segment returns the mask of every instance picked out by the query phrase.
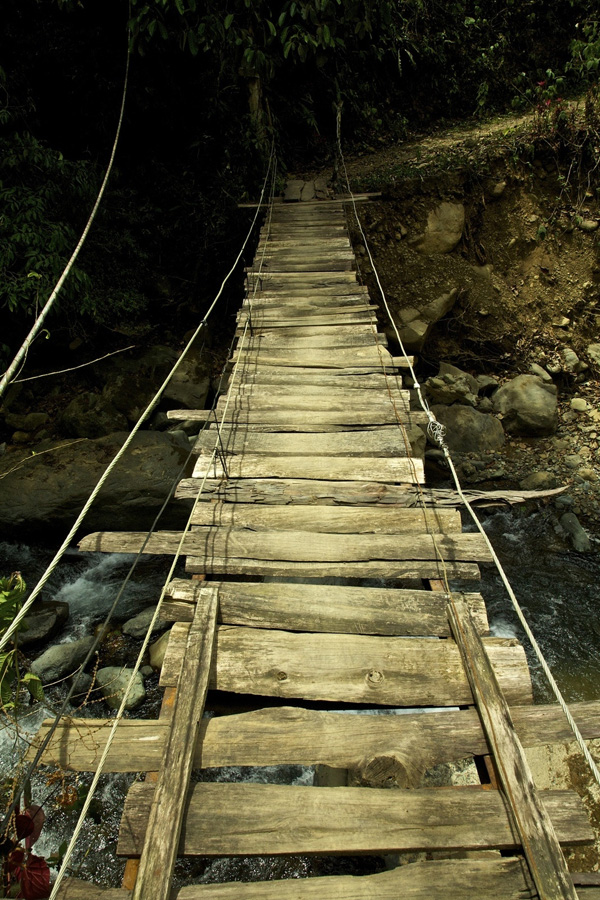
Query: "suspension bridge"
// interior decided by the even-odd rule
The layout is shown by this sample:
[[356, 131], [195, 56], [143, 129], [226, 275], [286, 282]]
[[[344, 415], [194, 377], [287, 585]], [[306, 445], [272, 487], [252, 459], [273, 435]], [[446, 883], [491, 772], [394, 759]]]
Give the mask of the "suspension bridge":
[[[105, 772], [146, 772], [130, 789], [121, 819], [117, 853], [127, 860], [122, 888], [109, 890], [66, 877], [57, 895], [64, 898], [215, 900], [257, 898], [338, 900], [576, 898], [600, 900], [600, 887], [567, 871], [565, 849], [595, 841], [588, 815], [577, 793], [536, 789], [524, 748], [573, 737], [559, 706], [535, 706], [524, 648], [515, 640], [491, 637], [484, 599], [477, 589], [481, 566], [493, 560], [483, 535], [463, 532], [458, 494], [453, 501], [426, 487], [415, 434], [428, 420], [425, 412], [411, 410], [402, 375], [412, 360], [391, 354], [366, 288], [358, 282], [343, 200], [311, 200], [270, 204], [239, 315], [229, 383], [213, 411], [173, 411], [173, 420], [194, 418], [206, 424], [197, 440], [194, 474], [180, 481], [176, 496], [194, 503], [186, 532], [96, 533], [82, 539], [80, 550], [185, 555], [187, 576], [169, 580], [159, 614], [173, 624], [160, 677], [165, 697], [157, 720], [64, 719], [52, 735], [42, 761], [77, 771], [95, 771], [101, 759]], [[379, 872], [174, 887], [173, 872], [178, 857], [316, 856], [385, 858]], [[267, 767], [282, 765], [315, 766], [314, 785], [212, 782], [195, 778], [195, 772], [224, 766]], [[423, 786], [427, 770], [467, 758], [474, 758], [480, 783], [449, 788]], [[600, 703], [572, 707], [584, 738], [600, 737]]]

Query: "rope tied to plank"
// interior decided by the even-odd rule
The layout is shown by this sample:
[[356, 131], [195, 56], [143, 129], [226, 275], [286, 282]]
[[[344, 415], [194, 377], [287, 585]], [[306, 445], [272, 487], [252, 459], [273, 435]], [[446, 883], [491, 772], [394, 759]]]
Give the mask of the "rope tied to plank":
[[[596, 782], [600, 785], [600, 771], [589, 750], [574, 719], [526, 618], [502, 564], [471, 503], [464, 493], [445, 438], [445, 428], [436, 418], [423, 395], [422, 388], [405, 348], [391, 310], [358, 212], [356, 200], [352, 191], [341, 143], [341, 119], [342, 105], [340, 101], [337, 106], [336, 128], [337, 138], [337, 149], [356, 220], [388, 318], [392, 326], [402, 354], [407, 364], [421, 407], [428, 417], [427, 429], [442, 451], [449, 468], [458, 494], [478, 530], [483, 537], [515, 611], [540, 664], [556, 699], [560, 706]], [[445, 579], [449, 603], [454, 602]]]

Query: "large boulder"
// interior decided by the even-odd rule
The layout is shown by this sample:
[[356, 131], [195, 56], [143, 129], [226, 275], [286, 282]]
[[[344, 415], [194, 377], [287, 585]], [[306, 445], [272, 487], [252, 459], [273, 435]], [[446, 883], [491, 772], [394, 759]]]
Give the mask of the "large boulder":
[[31, 671], [40, 678], [43, 684], [48, 684], [59, 680], [68, 675], [73, 674], [78, 667], [83, 663], [94, 642], [94, 638], [90, 636], [72, 642], [59, 644], [49, 648], [31, 664]]
[[415, 241], [415, 249], [424, 254], [441, 253], [449, 253], [456, 247], [461, 239], [465, 221], [465, 210], [462, 203], [453, 203], [444, 201], [437, 208], [429, 213], [425, 232]]
[[498, 450], [503, 446], [505, 439], [503, 428], [499, 420], [492, 415], [481, 413], [469, 406], [455, 404], [451, 406], [435, 405], [431, 407], [436, 419], [445, 426], [446, 432], [445, 437], [449, 450], [464, 453], [472, 452], [477, 453]]
[[120, 429], [125, 429], [129, 426], [127, 419], [112, 403], [108, 397], [91, 392], [84, 392], [73, 399], [64, 410], [60, 418], [60, 425], [68, 435], [78, 438], [98, 438]]
[[[31, 535], [33, 531], [48, 533], [53, 528], [66, 529], [72, 524], [100, 477], [127, 437], [127, 433], [115, 433], [96, 440], [84, 440], [54, 447], [42, 445], [38, 448], [49, 451], [22, 459], [22, 465], [15, 467], [14, 454], [6, 453], [0, 459], [0, 475], [5, 471], [0, 492], [0, 536]], [[145, 530], [151, 523], [188, 456], [189, 442], [183, 433], [152, 432], [137, 432], [128, 449], [109, 477], [91, 508], [85, 521], [85, 530]], [[178, 505], [163, 522], [163, 527], [179, 527], [185, 519], [184, 510]]]
[[540, 436], [552, 434], [557, 428], [557, 387], [534, 375], [523, 374], [516, 377], [498, 389], [493, 397], [494, 410], [503, 415], [503, 425], [507, 431], [517, 434], [529, 436]]

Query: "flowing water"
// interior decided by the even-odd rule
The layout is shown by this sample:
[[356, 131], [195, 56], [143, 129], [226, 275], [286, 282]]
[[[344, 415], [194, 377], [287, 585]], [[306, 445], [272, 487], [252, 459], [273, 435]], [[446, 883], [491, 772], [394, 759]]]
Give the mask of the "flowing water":
[[[554, 532], [552, 519], [545, 513], [524, 514], [518, 509], [484, 514], [484, 522], [528, 620], [567, 700], [600, 699], [600, 540], [593, 541], [593, 553], [585, 555], [566, 550]], [[73, 640], [88, 632], [103, 619], [129, 567], [131, 558], [116, 554], [80, 554], [72, 550], [45, 590], [44, 598], [68, 601], [72, 618], [60, 640]], [[74, 873], [104, 885], [119, 885], [124, 863], [114, 856], [120, 813], [128, 788], [135, 776], [109, 775], [103, 777], [74, 859]], [[242, 860], [222, 859], [179, 862], [176, 873], [178, 883], [205, 883], [232, 880], [249, 880], [377, 871], [384, 865], [381, 859], [337, 860], [298, 858], [287, 860], [274, 857]], [[482, 567], [481, 590], [487, 605], [493, 635], [518, 637], [526, 648], [533, 678], [536, 703], [551, 701], [549, 690], [498, 575], [492, 567]], [[78, 813], [76, 809], [65, 809], [53, 802], [63, 793], [63, 784], [47, 784], [43, 775], [33, 781], [34, 802], [47, 801], [48, 819], [35, 851], [44, 855], [53, 853], [74, 827]], [[116, 620], [124, 621], [157, 599], [169, 562], [153, 557], [143, 559], [125, 593]], [[286, 766], [263, 769], [213, 769], [197, 777], [220, 781], [245, 780], [293, 784], [312, 784], [313, 769]], [[21, 544], [0, 544], [0, 574], [19, 569], [29, 584], [34, 584], [51, 556], [50, 551]], [[10, 727], [0, 731], [0, 770], [5, 780], [15, 768], [28, 732], [34, 733], [47, 712], [36, 708], [25, 721], [25, 740], [18, 741]], [[68, 777], [67, 787], [84, 793], [91, 776]], [[76, 713], [105, 716], [112, 715], [102, 703], [97, 708]], [[158, 706], [155, 702], [132, 714], [156, 716]], [[64, 696], [64, 687], [48, 693], [54, 705]], [[126, 648], [133, 658], [139, 642]]]

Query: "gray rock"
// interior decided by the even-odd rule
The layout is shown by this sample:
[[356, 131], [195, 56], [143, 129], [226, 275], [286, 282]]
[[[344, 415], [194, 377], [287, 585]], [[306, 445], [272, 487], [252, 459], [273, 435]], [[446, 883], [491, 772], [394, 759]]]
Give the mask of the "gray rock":
[[465, 221], [465, 210], [463, 204], [457, 203], [443, 202], [434, 210], [429, 213], [425, 233], [416, 240], [415, 247], [418, 251], [425, 254], [440, 253], [449, 253], [456, 247], [461, 239]]
[[[480, 389], [480, 383], [478, 378], [449, 363], [441, 361], [438, 375], [443, 376], [447, 374], [466, 379], [470, 387], [470, 392], [476, 395]], [[480, 376], [485, 378], [488, 376]]]
[[574, 513], [568, 512], [562, 515], [560, 519], [560, 525], [567, 534], [574, 549], [578, 552], [584, 553], [591, 551], [591, 544], [588, 536]]
[[95, 438], [101, 437], [120, 429], [126, 429], [128, 425], [127, 418], [115, 408], [113, 404], [105, 396], [88, 392], [75, 397], [68, 405], [60, 417], [60, 424], [67, 434], [74, 437]]
[[499, 383], [498, 379], [492, 376], [484, 375], [478, 375], [475, 379], [477, 387], [477, 393], [486, 395], [487, 396], [491, 395], [498, 387]]
[[24, 623], [26, 627], [19, 632], [19, 647], [23, 648], [32, 646], [48, 640], [56, 635], [62, 628], [69, 618], [69, 607], [68, 603], [57, 601], [46, 601], [35, 604], [31, 613], [25, 618]]
[[456, 403], [473, 406], [477, 404], [477, 396], [472, 391], [472, 385], [468, 379], [464, 374], [458, 375], [448, 374], [442, 376], [438, 376], [427, 379], [425, 386], [427, 395], [433, 403], [449, 405]]
[[458, 292], [456, 288], [439, 296], [434, 300], [418, 309], [414, 307], [407, 307], [394, 313], [395, 321], [402, 341], [407, 351], [421, 350], [433, 325], [452, 309], [458, 296]]
[[524, 490], [545, 490], [557, 487], [557, 480], [552, 473], [545, 471], [538, 471], [527, 476], [519, 482], [520, 488]]
[[490, 199], [496, 199], [500, 198], [503, 194], [507, 186], [506, 181], [500, 181], [493, 186], [490, 192]]
[[577, 218], [576, 220], [576, 224], [579, 229], [584, 232], [589, 233], [593, 232], [597, 230], [599, 226], [598, 220]]
[[582, 364], [577, 355], [571, 348], [563, 348], [561, 353], [564, 363], [564, 370], [570, 373], [575, 374], [579, 373], [582, 368]]
[[42, 683], [47, 684], [58, 680], [75, 671], [79, 665], [83, 662], [94, 642], [94, 638], [90, 636], [73, 642], [56, 645], [48, 649], [31, 664], [31, 671], [41, 679]]
[[496, 391], [493, 398], [494, 410], [503, 415], [503, 424], [507, 431], [517, 434], [537, 436], [552, 434], [557, 428], [557, 390], [555, 385], [546, 383], [535, 375], [519, 375]]
[[69, 680], [72, 685], [75, 681], [75, 694], [73, 697], [73, 701], [77, 706], [81, 699], [81, 695], [86, 695], [92, 687], [94, 683], [94, 679], [92, 675], [84, 672], [79, 672], [77, 675]]
[[438, 405], [432, 407], [435, 417], [446, 427], [446, 441], [450, 450], [460, 452], [483, 452], [500, 449], [503, 445], [505, 440], [502, 424], [493, 416], [481, 413], [470, 407], [456, 404], [450, 407]]
[[141, 667], [139, 671], [144, 678], [148, 678], [154, 674], [154, 670], [151, 665], [146, 665]]
[[532, 363], [529, 368], [531, 374], [535, 375], [542, 379], [543, 382], [552, 383], [552, 377], [543, 367], [536, 363]]
[[587, 346], [587, 351], [588, 355], [592, 361], [594, 363], [598, 366], [600, 366], [600, 343], [593, 343]]
[[[97, 440], [77, 442], [28, 459], [28, 464], [4, 476], [0, 493], [0, 534], [13, 537], [18, 533], [30, 535], [36, 529], [47, 534], [49, 529], [71, 524], [109, 463], [128, 435], [117, 433]], [[119, 464], [113, 471], [86, 518], [86, 528], [90, 531], [107, 529], [144, 530], [149, 526], [188, 456], [189, 444], [185, 436], [148, 431], [138, 432]], [[180, 504], [170, 512], [163, 527], [179, 527], [188, 506]], [[7, 472], [15, 463], [6, 456], [0, 458], [0, 473]]]
[[[123, 624], [122, 629], [123, 633], [137, 639], [145, 637], [156, 607], [152, 606], [147, 608]], [[151, 633], [159, 633], [163, 631], [168, 627], [168, 623], [163, 619], [159, 617], [156, 622]]]
[[570, 402], [570, 407], [577, 412], [585, 412], [589, 408], [587, 401], [583, 398], [573, 398]]
[[[106, 667], [98, 670], [96, 677], [97, 682], [106, 703], [112, 709], [118, 709], [125, 694], [126, 688], [133, 672], [131, 669], [116, 667]], [[146, 694], [142, 674], [138, 671], [135, 676], [132, 686], [124, 708], [130, 710], [137, 708], [146, 698]]]
[[166, 632], [156, 641], [149, 647], [150, 664], [154, 670], [161, 670], [169, 641], [171, 629]]
[[49, 421], [49, 414], [41, 412], [32, 412], [25, 415], [20, 415], [8, 413], [5, 418], [6, 424], [11, 428], [25, 432], [35, 432]]
[[494, 408], [491, 398], [487, 397], [483, 397], [479, 402], [477, 408], [479, 412], [484, 413], [493, 413]]

